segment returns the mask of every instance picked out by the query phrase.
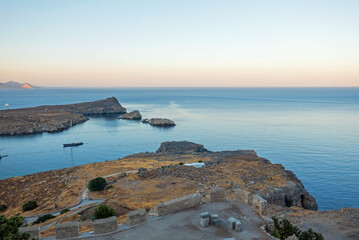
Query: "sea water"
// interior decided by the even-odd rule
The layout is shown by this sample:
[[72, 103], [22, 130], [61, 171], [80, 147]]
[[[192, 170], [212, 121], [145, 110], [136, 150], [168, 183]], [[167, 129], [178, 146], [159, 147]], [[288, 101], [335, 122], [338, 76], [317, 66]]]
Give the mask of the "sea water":
[[[119, 120], [117, 116], [100, 117], [94, 116], [88, 121], [59, 133], [0, 137], [0, 154], [9, 156], [0, 160], [0, 179], [29, 174], [42, 171], [64, 168], [90, 163], [116, 159], [130, 154], [149, 151], [154, 152], [163, 141], [186, 140], [202, 144], [208, 149], [214, 151], [244, 149], [254, 149], [260, 157], [268, 158], [272, 163], [280, 163], [287, 169], [293, 171], [311, 194], [315, 197], [321, 210], [349, 207], [359, 208], [359, 88], [150, 88], [90, 89], [40, 88], [31, 90], [0, 90], [0, 109], [27, 107], [46, 105], [66, 104], [103, 99], [114, 95], [128, 111], [139, 110], [144, 118], [161, 117], [172, 119], [177, 125], [172, 128], [157, 128], [137, 121]], [[79, 142], [84, 142], [83, 146], [63, 149], [63, 143]]]

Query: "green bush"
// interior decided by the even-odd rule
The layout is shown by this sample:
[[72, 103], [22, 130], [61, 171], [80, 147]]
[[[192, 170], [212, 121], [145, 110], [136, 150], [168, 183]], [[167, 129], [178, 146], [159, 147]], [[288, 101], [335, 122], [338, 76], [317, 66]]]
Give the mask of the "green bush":
[[315, 232], [311, 229], [308, 230], [303, 232], [296, 227], [291, 224], [289, 220], [285, 219], [280, 220], [274, 217], [272, 217], [272, 218], [274, 222], [274, 232], [272, 235], [283, 240], [289, 237], [289, 236], [296, 235], [299, 239], [300, 240], [324, 240], [324, 237], [319, 233]]
[[286, 197], [285, 198], [285, 206], [288, 207], [292, 207], [293, 205], [293, 200]]
[[113, 208], [110, 207], [106, 205], [100, 205], [99, 207], [95, 209], [94, 215], [95, 219], [107, 218], [112, 216], [116, 216], [116, 214]]
[[201, 160], [199, 160], [198, 163], [203, 163], [203, 161]]
[[184, 165], [184, 163], [182, 162], [180, 162], [179, 165]]
[[89, 182], [88, 187], [89, 190], [92, 191], [100, 191], [104, 189], [106, 185], [106, 180], [104, 178], [100, 177], [93, 179]]
[[27, 202], [22, 206], [23, 212], [28, 211], [30, 211], [38, 207], [37, 202], [35, 201], [29, 201]]
[[46, 214], [37, 218], [37, 220], [32, 224], [37, 224], [42, 223], [50, 219], [56, 218], [55, 217], [55, 216], [51, 214]]
[[24, 217], [20, 216], [14, 216], [7, 219], [4, 215], [0, 215], [0, 239], [7, 240], [28, 240], [30, 236], [29, 234], [25, 233], [21, 234], [19, 231], [19, 227], [23, 226], [25, 222]]
[[4, 204], [1, 204], [0, 207], [0, 212], [4, 212], [7, 208], [8, 207]]
[[70, 211], [70, 209], [66, 208], [67, 209], [64, 209], [59, 213], [62, 214], [66, 213]]

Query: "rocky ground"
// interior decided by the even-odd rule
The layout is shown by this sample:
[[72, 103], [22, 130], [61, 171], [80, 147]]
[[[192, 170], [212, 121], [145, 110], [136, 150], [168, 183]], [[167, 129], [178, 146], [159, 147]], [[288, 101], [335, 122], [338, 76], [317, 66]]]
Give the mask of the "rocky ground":
[[5, 110], [0, 111], [0, 135], [17, 135], [38, 133], [47, 132], [56, 132], [65, 130], [74, 125], [79, 124], [88, 120], [87, 115], [126, 113], [126, 109], [122, 107], [115, 97], [103, 100], [65, 105], [43, 106], [28, 108]]
[[[0, 204], [6, 204], [9, 208], [3, 213], [8, 216], [18, 214], [26, 216], [46, 213], [61, 209], [78, 203], [81, 198], [89, 180], [101, 176], [107, 176], [107, 189], [97, 192], [90, 192], [88, 196], [94, 199], [105, 199], [106, 203], [115, 209], [120, 221], [128, 211], [142, 208], [151, 209], [158, 203], [196, 192], [203, 193], [213, 186], [218, 186], [226, 188], [226, 198], [233, 198], [234, 190], [239, 187], [260, 195], [276, 208], [271, 209], [271, 215], [287, 217], [295, 223], [305, 228], [311, 227], [325, 235], [331, 233], [332, 229], [341, 234], [342, 239], [356, 239], [358, 226], [351, 221], [358, 221], [358, 210], [340, 210], [329, 212], [318, 212], [315, 200], [305, 189], [302, 183], [292, 172], [287, 170], [280, 164], [271, 164], [268, 160], [261, 158], [252, 150], [246, 150], [215, 152], [210, 152], [201, 145], [185, 142], [167, 142], [162, 144], [156, 153], [142, 153], [128, 156], [119, 160], [94, 163], [60, 170], [43, 172], [25, 176], [0, 180]], [[81, 231], [89, 230], [86, 223], [95, 209], [90, 208], [78, 214], [60, 221], [79, 220], [84, 220]], [[39, 207], [32, 211], [22, 213], [21, 206], [28, 200], [36, 200]], [[207, 164], [201, 169], [182, 165], [183, 163], [202, 162]], [[54, 228], [43, 231], [44, 236], [53, 234]], [[340, 220], [328, 221], [323, 221], [327, 218]], [[289, 201], [293, 207], [286, 207]]]

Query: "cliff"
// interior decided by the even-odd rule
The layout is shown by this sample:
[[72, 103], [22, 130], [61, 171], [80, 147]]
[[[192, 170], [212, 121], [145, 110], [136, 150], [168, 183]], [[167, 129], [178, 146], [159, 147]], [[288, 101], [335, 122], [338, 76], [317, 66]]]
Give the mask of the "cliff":
[[38, 106], [38, 107], [4, 110], [0, 111], [0, 135], [17, 135], [38, 133], [47, 132], [55, 132], [62, 131], [70, 127], [88, 120], [87, 115], [95, 115], [126, 113], [126, 110], [121, 105], [115, 97], [112, 97], [107, 99], [90, 102], [86, 102], [74, 104], [62, 105]]

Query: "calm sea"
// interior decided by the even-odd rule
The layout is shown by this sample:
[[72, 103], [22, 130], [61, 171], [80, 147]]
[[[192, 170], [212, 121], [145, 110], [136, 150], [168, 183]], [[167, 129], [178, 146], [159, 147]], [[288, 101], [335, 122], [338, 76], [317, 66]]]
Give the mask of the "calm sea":
[[[10, 108], [28, 107], [49, 104], [66, 104], [100, 99], [115, 96], [128, 111], [138, 109], [144, 117], [166, 117], [175, 121], [178, 126], [168, 129], [159, 129], [139, 122], [120, 120], [115, 117], [92, 117], [87, 122], [60, 133], [50, 134], [46, 133], [28, 136], [0, 137], [0, 153], [10, 155], [0, 160], [0, 179], [29, 174], [42, 171], [69, 167], [89, 163], [115, 159], [134, 153], [156, 150], [162, 141], [187, 140], [203, 144], [210, 150], [254, 149], [260, 156], [268, 159], [273, 163], [280, 163], [299, 177], [309, 192], [313, 194], [322, 210], [346, 207], [359, 207], [359, 88], [212, 88], [156, 89], [152, 88], [142, 89], [74, 89], [44, 88], [32, 90], [0, 90], [0, 109], [4, 109], [7, 102]], [[77, 141], [85, 142], [83, 146], [75, 148], [63, 148], [62, 144]]]

